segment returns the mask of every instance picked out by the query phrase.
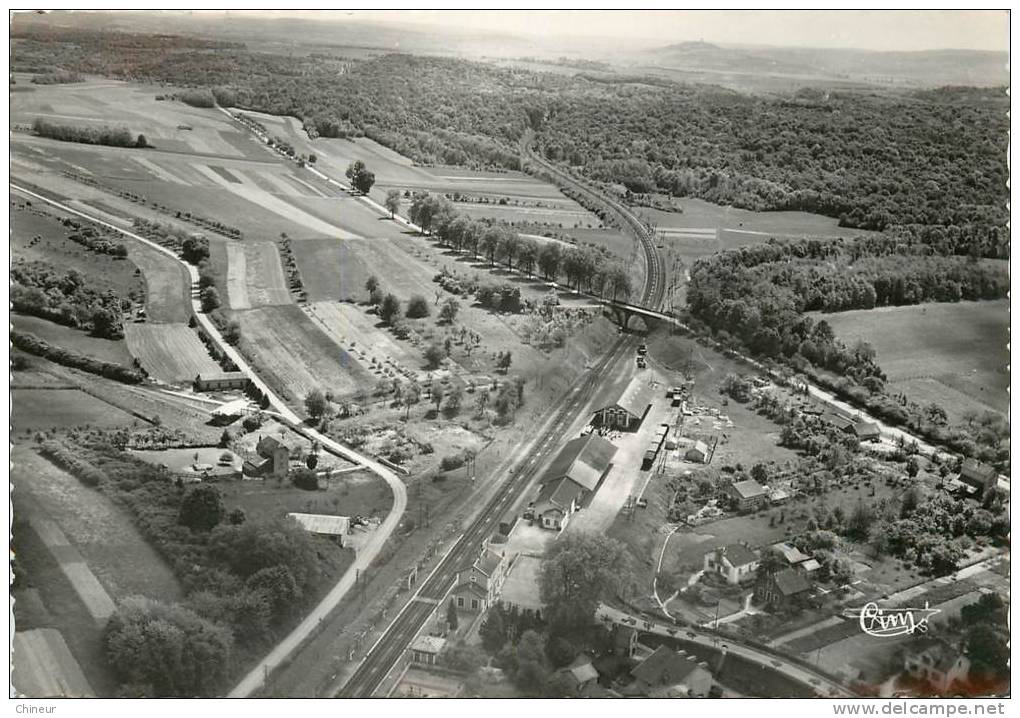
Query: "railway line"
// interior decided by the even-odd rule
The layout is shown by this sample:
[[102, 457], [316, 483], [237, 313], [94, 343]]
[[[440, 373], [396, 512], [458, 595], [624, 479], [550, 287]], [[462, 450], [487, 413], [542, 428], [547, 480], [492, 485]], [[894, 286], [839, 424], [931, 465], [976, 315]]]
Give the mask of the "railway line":
[[481, 544], [496, 528], [499, 522], [522, 496], [532, 479], [559, 446], [563, 428], [578, 409], [592, 398], [602, 376], [620, 361], [629, 360], [637, 342], [635, 338], [621, 337], [599, 363], [586, 371], [572, 392], [560, 400], [561, 404], [534, 445], [533, 451], [511, 469], [511, 476], [501, 487], [390, 625], [336, 697], [370, 697], [380, 686], [415, 636], [451, 588], [457, 571], [476, 559]]
[[666, 285], [664, 265], [656, 249], [653, 230], [643, 222], [623, 204], [606, 196], [583, 183], [565, 171], [544, 159], [531, 148], [532, 134], [529, 130], [521, 140], [521, 151], [524, 159], [540, 167], [555, 179], [557, 183], [586, 198], [593, 204], [604, 207], [609, 214], [615, 216], [621, 228], [639, 242], [645, 255], [646, 276], [641, 298], [637, 303], [643, 307], [654, 310], [659, 308], [663, 299]]

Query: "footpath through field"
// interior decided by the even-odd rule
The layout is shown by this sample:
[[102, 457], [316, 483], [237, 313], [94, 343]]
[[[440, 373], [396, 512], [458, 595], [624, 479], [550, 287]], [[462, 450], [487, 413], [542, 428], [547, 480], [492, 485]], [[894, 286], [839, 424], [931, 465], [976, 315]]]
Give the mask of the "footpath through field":
[[187, 268], [192, 284], [192, 304], [194, 312], [202, 327], [244, 374], [264, 393], [283, 419], [319, 443], [324, 449], [366, 468], [382, 478], [390, 487], [394, 495], [393, 506], [384, 520], [358, 552], [355, 560], [337, 583], [304, 620], [239, 682], [227, 697], [248, 697], [262, 686], [267, 675], [278, 666], [311, 635], [328, 614], [337, 606], [354, 584], [359, 571], [364, 571], [375, 558], [398, 524], [405, 510], [407, 501], [405, 484], [394, 472], [377, 461], [356, 452], [313, 429], [305, 427], [302, 420], [284, 403], [254, 371], [235, 348], [227, 343], [211, 320], [202, 312], [197, 290], [198, 270], [182, 260], [170, 250], [141, 236], [111, 224], [79, 210], [10, 182], [11, 189], [93, 222], [153, 248], [173, 258]]

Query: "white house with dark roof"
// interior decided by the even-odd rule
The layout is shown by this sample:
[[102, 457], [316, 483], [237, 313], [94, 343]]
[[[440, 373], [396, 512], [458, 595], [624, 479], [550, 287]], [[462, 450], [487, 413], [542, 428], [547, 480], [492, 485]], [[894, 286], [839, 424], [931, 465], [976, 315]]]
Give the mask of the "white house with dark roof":
[[707, 552], [704, 557], [704, 570], [724, 577], [729, 584], [737, 585], [745, 581], [753, 579], [759, 562], [759, 556], [752, 550], [743, 544], [733, 543]]
[[649, 408], [656, 390], [655, 386], [649, 383], [647, 379], [637, 376], [632, 379], [620, 394], [596, 411], [593, 420], [596, 425], [625, 430], [631, 430], [636, 429], [643, 419]]

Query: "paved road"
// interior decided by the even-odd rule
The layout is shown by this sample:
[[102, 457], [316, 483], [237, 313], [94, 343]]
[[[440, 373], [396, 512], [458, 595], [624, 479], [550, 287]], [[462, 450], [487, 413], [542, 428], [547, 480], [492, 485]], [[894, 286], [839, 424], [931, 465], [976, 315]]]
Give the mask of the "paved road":
[[192, 305], [198, 321], [219, 346], [267, 397], [283, 419], [320, 443], [324, 449], [362, 466], [379, 476], [389, 485], [394, 495], [394, 502], [388, 515], [360, 549], [354, 562], [329, 592], [302, 622], [286, 637], [229, 693], [227, 697], [247, 697], [262, 686], [265, 676], [283, 661], [310, 636], [322, 620], [337, 606], [354, 584], [358, 571], [367, 569], [397, 526], [405, 510], [407, 501], [405, 484], [394, 472], [377, 461], [356, 452], [313, 429], [304, 427], [301, 418], [286, 405], [254, 371], [236, 349], [224, 340], [216, 327], [202, 311], [197, 291], [198, 273], [196, 268], [182, 261], [174, 252], [144, 237], [111, 224], [72, 207], [16, 185], [12, 182], [10, 186], [14, 190], [110, 229], [163, 253], [185, 266], [192, 281]]
[[601, 603], [596, 612], [596, 617], [608, 623], [630, 626], [644, 632], [662, 636], [674, 637], [713, 649], [725, 649], [729, 654], [736, 655], [799, 682], [823, 696], [842, 697], [853, 697], [855, 694], [826, 675], [762, 650], [738, 643], [726, 637], [704, 632], [695, 627], [678, 627], [662, 624], [637, 617], [605, 605]]

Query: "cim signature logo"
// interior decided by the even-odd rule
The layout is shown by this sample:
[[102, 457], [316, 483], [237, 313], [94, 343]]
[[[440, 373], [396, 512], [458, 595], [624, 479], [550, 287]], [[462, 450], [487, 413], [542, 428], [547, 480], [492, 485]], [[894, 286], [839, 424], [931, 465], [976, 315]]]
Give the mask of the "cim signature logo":
[[867, 634], [878, 637], [891, 637], [907, 635], [918, 633], [927, 633], [929, 628], [929, 619], [941, 610], [929, 608], [928, 601], [923, 608], [880, 608], [876, 602], [870, 602], [859, 610], [859, 621], [862, 631]]

